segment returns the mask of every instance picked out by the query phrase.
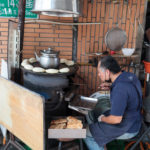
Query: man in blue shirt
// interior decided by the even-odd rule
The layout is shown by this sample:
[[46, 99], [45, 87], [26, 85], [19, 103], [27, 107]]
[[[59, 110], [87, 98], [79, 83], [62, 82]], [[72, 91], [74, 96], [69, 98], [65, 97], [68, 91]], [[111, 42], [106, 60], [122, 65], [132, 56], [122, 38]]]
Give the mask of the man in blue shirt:
[[122, 139], [127, 138], [125, 139], [131, 138], [138, 134], [139, 131], [141, 126], [141, 113], [142, 99], [142, 95], [141, 86], [139, 81], [136, 76], [132, 73], [126, 72], [122, 72], [119, 65], [115, 59], [113, 57], [109, 56], [105, 56], [105, 57], [101, 59], [98, 65], [98, 74], [102, 82], [104, 82], [111, 81], [112, 83], [110, 90], [110, 96], [111, 108], [109, 114], [106, 116], [103, 114], [98, 117], [98, 121], [89, 125], [89, 130], [90, 132], [85, 140], [85, 142], [90, 150], [102, 150], [104, 149], [104, 145], [113, 140], [117, 138]]

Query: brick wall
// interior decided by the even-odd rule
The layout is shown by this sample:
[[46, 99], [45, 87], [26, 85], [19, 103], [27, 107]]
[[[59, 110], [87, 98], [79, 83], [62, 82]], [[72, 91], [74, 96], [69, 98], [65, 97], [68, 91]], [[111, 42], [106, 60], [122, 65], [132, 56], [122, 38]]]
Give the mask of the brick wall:
[[[135, 61], [139, 62], [140, 60], [140, 56], [141, 48], [139, 45], [137, 48], [136, 45], [137, 34], [140, 33], [138, 36], [142, 36], [141, 30], [142, 30], [139, 25], [144, 23], [145, 11], [145, 6], [148, 2], [145, 0], [130, 0], [128, 4], [124, 3], [123, 4], [123, 0], [120, 0], [119, 3], [114, 3], [109, 0], [95, 0], [92, 4], [87, 1], [84, 1], [83, 17], [80, 17], [79, 20], [81, 22], [101, 22], [101, 24], [97, 25], [79, 26], [78, 37], [78, 60], [81, 62], [87, 62], [89, 58], [90, 58], [88, 54], [96, 52], [111, 51], [106, 47], [105, 42], [105, 36], [108, 30], [112, 28], [117, 26], [117, 25], [125, 31], [127, 35], [127, 41], [124, 47], [136, 47], [135, 51], [139, 51], [139, 56], [135, 59], [138, 59]], [[97, 90], [100, 83], [99, 79], [97, 76], [97, 72], [96, 68], [89, 66], [82, 66], [78, 72], [82, 79], [77, 79], [77, 81], [81, 84], [86, 84], [85, 86], [81, 86], [80, 91], [80, 93], [85, 95], [89, 95]], [[122, 63], [126, 63], [129, 61], [125, 58], [119, 58], [118, 60]], [[138, 44], [143, 42], [141, 37], [139, 42], [138, 40]], [[121, 50], [118, 53], [122, 54]]]
[[[145, 5], [148, 0], [129, 0], [128, 5], [121, 0], [117, 3], [109, 2], [112, 0], [93, 0], [93, 4], [88, 0], [84, 0], [83, 9], [83, 13], [82, 17], [79, 17], [79, 22], [101, 22], [101, 25], [83, 25], [78, 26], [78, 52], [77, 56], [78, 62], [84, 62], [84, 63], [88, 62], [89, 57], [89, 53], [97, 52], [101, 52], [107, 50], [109, 51], [106, 46], [104, 41], [105, 35], [110, 28], [115, 27], [119, 24], [119, 27], [126, 31], [127, 37], [127, 41], [125, 47], [133, 47], [135, 46], [137, 31], [139, 29], [139, 23], [137, 22], [143, 23], [145, 9]], [[65, 58], [72, 59], [72, 26], [61, 25], [57, 25], [45, 23], [26, 23], [25, 26], [24, 42], [23, 53], [23, 58], [29, 58], [34, 56], [34, 50], [38, 51], [42, 49], [46, 49], [50, 47], [60, 51], [60, 57]], [[83, 84], [80, 88], [80, 93], [85, 95], [89, 95], [97, 90], [99, 84], [99, 80], [97, 77], [97, 72], [96, 68], [89, 66], [81, 66], [78, 71], [78, 75], [81, 76], [76, 78], [76, 83]], [[8, 28], [8, 18], [0, 18], [0, 59], [2, 58], [7, 59], [7, 50]], [[54, 21], [65, 22], [73, 22], [73, 18], [61, 18], [45, 16], [40, 15], [39, 19]], [[10, 19], [13, 20], [17, 19]]]
[[[56, 50], [60, 51], [61, 58], [62, 57], [66, 57], [70, 59], [71, 59], [72, 51], [72, 26], [60, 25], [49, 24], [43, 23], [30, 24], [26, 23], [25, 26], [24, 42], [23, 55], [24, 58], [32, 57], [35, 49], [38, 53], [39, 50], [46, 49], [49, 47], [51, 47], [55, 49]], [[43, 16], [39, 16], [39, 19], [43, 19], [64, 22], [72, 22], [72, 18], [62, 18]]]

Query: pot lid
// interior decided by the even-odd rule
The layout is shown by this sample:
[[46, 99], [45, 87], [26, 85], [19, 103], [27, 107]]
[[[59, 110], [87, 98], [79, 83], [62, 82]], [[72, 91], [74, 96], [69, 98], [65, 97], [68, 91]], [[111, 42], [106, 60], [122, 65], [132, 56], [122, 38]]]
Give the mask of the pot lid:
[[83, 0], [43, 0], [45, 1], [41, 0], [34, 0], [34, 5], [32, 11], [33, 13], [37, 13], [39, 14], [52, 16], [65, 17], [78, 17], [80, 14], [81, 7], [80, 2]]
[[40, 54], [44, 55], [45, 56], [57, 56], [59, 53], [59, 51], [55, 51], [50, 48], [47, 49], [49, 50], [40, 50]]

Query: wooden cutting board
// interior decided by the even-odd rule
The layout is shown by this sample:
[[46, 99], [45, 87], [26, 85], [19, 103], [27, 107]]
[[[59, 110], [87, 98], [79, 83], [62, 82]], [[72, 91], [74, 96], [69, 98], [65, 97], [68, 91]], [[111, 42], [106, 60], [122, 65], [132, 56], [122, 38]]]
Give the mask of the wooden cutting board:
[[23, 87], [9, 80], [0, 77], [0, 124], [1, 124], [5, 127], [13, 134], [20, 139], [25, 143], [31, 148], [34, 150], [43, 150], [44, 148], [44, 136], [43, 115], [43, 102], [44, 102], [43, 98], [39, 95], [26, 89]]

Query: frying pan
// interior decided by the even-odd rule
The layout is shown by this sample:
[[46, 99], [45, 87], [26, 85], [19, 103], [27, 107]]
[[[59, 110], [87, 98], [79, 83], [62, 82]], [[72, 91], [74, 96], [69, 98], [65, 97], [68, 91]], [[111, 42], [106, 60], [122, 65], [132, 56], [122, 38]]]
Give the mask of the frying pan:
[[108, 49], [109, 48], [110, 50], [117, 51], [121, 50], [126, 42], [127, 38], [126, 33], [125, 31], [118, 27], [115, 27], [113, 28], [106, 33], [105, 38], [105, 43]]

